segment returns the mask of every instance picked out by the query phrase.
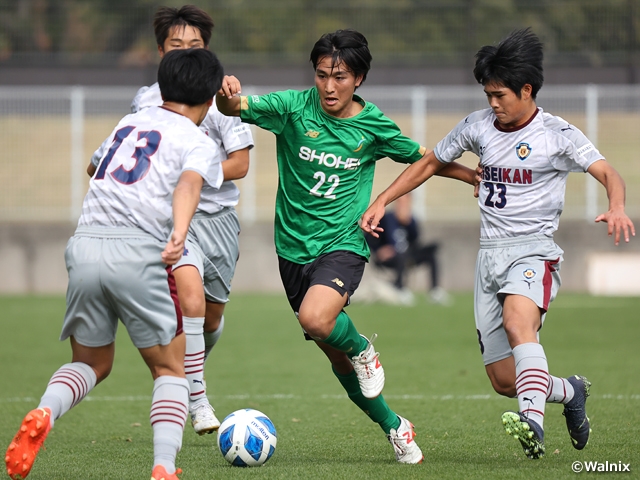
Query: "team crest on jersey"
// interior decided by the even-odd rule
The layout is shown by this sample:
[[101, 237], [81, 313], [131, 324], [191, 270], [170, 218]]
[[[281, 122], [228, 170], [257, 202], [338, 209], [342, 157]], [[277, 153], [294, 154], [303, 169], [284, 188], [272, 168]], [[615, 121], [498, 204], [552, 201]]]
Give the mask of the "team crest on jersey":
[[305, 134], [305, 136], [307, 136], [311, 138], [316, 138], [319, 136], [320, 132], [313, 130], [308, 130]]
[[518, 158], [522, 161], [524, 161], [530, 154], [532, 150], [532, 149], [528, 143], [522, 142], [516, 146], [516, 151]]
[[536, 276], [536, 272], [535, 270], [531, 268], [528, 268], [523, 271], [523, 277], [526, 278], [524, 279], [529, 281], [531, 280]]
[[356, 149], [352, 150], [355, 152], [356, 152], [360, 151], [364, 144], [365, 140], [364, 136], [362, 136], [360, 141], [358, 143]]

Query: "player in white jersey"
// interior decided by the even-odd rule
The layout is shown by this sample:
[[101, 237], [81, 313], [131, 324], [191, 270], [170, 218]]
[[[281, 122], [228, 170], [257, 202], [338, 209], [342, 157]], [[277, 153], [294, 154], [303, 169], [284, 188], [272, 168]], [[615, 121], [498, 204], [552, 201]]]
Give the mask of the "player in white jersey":
[[543, 83], [542, 62], [542, 45], [535, 34], [527, 29], [514, 32], [497, 46], [485, 46], [476, 54], [475, 77], [483, 86], [491, 108], [469, 114], [422, 160], [409, 167], [379, 196], [362, 217], [362, 228], [375, 236], [385, 205], [429, 179], [437, 171], [469, 150], [479, 156], [481, 227], [480, 249], [476, 266], [475, 297], [476, 326], [486, 371], [496, 392], [505, 396], [518, 398], [519, 412], [504, 412], [502, 419], [506, 432], [520, 441], [527, 457], [535, 459], [544, 455], [544, 433], [543, 426], [545, 403], [562, 403], [572, 444], [577, 449], [585, 448], [589, 438], [590, 426], [585, 407], [591, 383], [579, 375], [563, 378], [550, 375], [545, 354], [538, 335], [550, 303], [554, 299], [560, 284], [559, 269], [563, 252], [552, 240], [563, 208], [567, 176], [570, 171], [588, 172], [605, 187], [609, 201], [609, 211], [596, 217], [595, 222], [608, 222], [608, 231], [618, 246], [621, 235], [627, 243], [636, 230], [625, 212], [625, 185], [621, 177], [579, 130], [561, 118], [544, 112], [536, 106], [535, 98]]
[[120, 319], [150, 370], [154, 381], [150, 419], [153, 430], [154, 448], [153, 479], [178, 480], [175, 457], [181, 448], [183, 430], [188, 412], [189, 387], [184, 370], [185, 339], [180, 309], [171, 268], [182, 256], [190, 222], [198, 204], [203, 183], [218, 188], [223, 178], [220, 153], [214, 144], [197, 126], [203, 120], [222, 81], [222, 67], [213, 53], [203, 49], [172, 52], [161, 61], [158, 76], [165, 104], [124, 117], [108, 138], [108, 147], [91, 180], [76, 232], [67, 245], [65, 256], [69, 277], [67, 304], [61, 339], [71, 338], [72, 361], [58, 369], [51, 378], [37, 408], [26, 414], [20, 429], [9, 446], [5, 458], [8, 474], [14, 480], [23, 479], [29, 474], [36, 456], [55, 420], [79, 403], [95, 386], [109, 375], [114, 361], [116, 330]]
[[[185, 367], [190, 386], [190, 411], [193, 427], [198, 434], [212, 433], [221, 425], [207, 399], [204, 378], [204, 364], [210, 352], [222, 333], [224, 325], [224, 308], [229, 296], [231, 284], [239, 254], [239, 222], [235, 207], [239, 202], [240, 191], [232, 181], [246, 176], [249, 165], [249, 150], [254, 146], [250, 128], [237, 118], [222, 115], [214, 103], [200, 126], [222, 152], [223, 168], [225, 180], [219, 188], [213, 188], [206, 185], [202, 189], [201, 200], [191, 225], [184, 256], [174, 267], [179, 299], [184, 315], [184, 325], [187, 342], [185, 361]], [[168, 51], [185, 48], [207, 48], [211, 37], [213, 22], [210, 16], [198, 7], [187, 5], [180, 8], [160, 7], [154, 17], [154, 29], [159, 53], [161, 57]], [[133, 112], [162, 104], [162, 99], [157, 82], [149, 87], [141, 87], [134, 99], [131, 107]], [[94, 163], [100, 158], [104, 146], [96, 152], [93, 158]]]

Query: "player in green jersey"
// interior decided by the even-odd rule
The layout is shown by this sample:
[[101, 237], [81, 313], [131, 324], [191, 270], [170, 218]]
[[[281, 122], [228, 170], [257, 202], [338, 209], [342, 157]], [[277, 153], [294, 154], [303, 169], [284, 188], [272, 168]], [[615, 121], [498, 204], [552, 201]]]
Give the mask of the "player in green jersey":
[[[390, 409], [380, 394], [384, 384], [384, 372], [372, 343], [376, 335], [369, 339], [359, 334], [344, 308], [360, 282], [370, 252], [358, 223], [370, 200], [376, 162], [386, 156], [400, 163], [413, 163], [422, 158], [426, 149], [403, 135], [397, 125], [372, 104], [353, 94], [366, 78], [372, 58], [365, 37], [352, 29], [323, 35], [316, 43], [309, 57], [315, 71], [315, 87], [304, 91], [288, 90], [257, 96], [240, 96], [240, 81], [228, 76], [217, 96], [218, 109], [226, 115], [240, 116], [244, 122], [257, 125], [276, 134], [279, 182], [276, 200], [275, 241], [281, 276], [289, 301], [308, 339], [314, 340], [330, 360], [334, 373], [352, 401], [385, 431], [399, 462], [415, 464], [423, 460], [422, 452], [415, 442], [413, 425]], [[474, 171], [458, 164], [451, 164], [451, 168], [441, 170], [440, 174], [472, 183], [476, 180]]]

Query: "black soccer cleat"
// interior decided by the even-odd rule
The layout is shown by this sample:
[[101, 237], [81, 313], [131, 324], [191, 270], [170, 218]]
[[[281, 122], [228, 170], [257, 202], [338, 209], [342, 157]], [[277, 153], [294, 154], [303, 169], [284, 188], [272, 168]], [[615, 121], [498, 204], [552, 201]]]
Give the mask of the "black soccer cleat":
[[591, 384], [586, 377], [575, 375], [568, 378], [567, 381], [574, 387], [574, 396], [570, 402], [565, 405], [563, 413], [566, 419], [567, 428], [573, 445], [575, 449], [581, 450], [587, 445], [591, 431], [589, 419], [586, 413], [586, 400], [590, 393]]
[[502, 416], [502, 422], [507, 434], [520, 441], [526, 456], [531, 459], [539, 459], [545, 454], [544, 437], [544, 430], [534, 421], [529, 419], [523, 414], [519, 412], [505, 412]]

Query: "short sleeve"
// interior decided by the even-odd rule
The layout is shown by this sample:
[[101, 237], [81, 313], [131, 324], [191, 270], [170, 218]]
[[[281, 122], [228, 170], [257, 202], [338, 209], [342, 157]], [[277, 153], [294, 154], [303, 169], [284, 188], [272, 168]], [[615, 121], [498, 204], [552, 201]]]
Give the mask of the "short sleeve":
[[425, 153], [426, 149], [416, 142], [402, 134], [398, 126], [391, 120], [383, 116], [380, 121], [381, 125], [378, 131], [382, 132], [376, 149], [375, 156], [376, 160], [384, 157], [388, 157], [397, 162], [402, 163], [413, 163], [420, 159]]
[[294, 104], [295, 93], [301, 93], [291, 90], [287, 91], [275, 92], [263, 95], [254, 95], [246, 97], [247, 103], [247, 107], [241, 110], [240, 118], [244, 121], [258, 126], [272, 132], [277, 135], [281, 133], [289, 120]]
[[549, 116], [545, 121], [549, 134], [547, 141], [550, 143], [549, 148], [549, 152], [556, 152], [549, 159], [554, 168], [560, 171], [575, 172], [586, 172], [593, 163], [604, 158], [598, 150], [589, 139], [585, 136], [581, 130], [565, 121], [560, 117]]
[[486, 119], [491, 110], [487, 109], [472, 113], [460, 122], [438, 143], [434, 149], [434, 153], [438, 160], [444, 163], [450, 163], [461, 157], [464, 152], [469, 151], [474, 153], [479, 156], [479, 149], [477, 145], [476, 136], [477, 129], [475, 126]]

